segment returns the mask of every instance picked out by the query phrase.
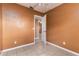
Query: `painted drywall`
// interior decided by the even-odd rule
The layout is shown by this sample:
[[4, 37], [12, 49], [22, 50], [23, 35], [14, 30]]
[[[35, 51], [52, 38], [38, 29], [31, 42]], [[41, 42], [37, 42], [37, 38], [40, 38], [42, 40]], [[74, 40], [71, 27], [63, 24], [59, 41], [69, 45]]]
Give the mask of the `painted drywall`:
[[2, 4], [3, 8], [2, 6], [3, 10], [3, 43], [2, 41], [3, 45], [3, 49], [7, 49], [12, 48], [16, 46], [24, 45], [25, 44], [32, 43], [34, 40], [34, 29], [33, 31], [34, 23], [34, 15], [41, 15], [39, 16], [43, 15], [40, 13], [25, 7], [21, 6], [17, 4]]
[[70, 4], [72, 3], [68, 4], [63, 4], [60, 6], [52, 10], [47, 13], [47, 40], [50, 42], [58, 45], [71, 50], [79, 53], [79, 4], [78, 3], [74, 4]]
[[0, 4], [0, 50], [1, 52], [2, 44], [2, 4]]

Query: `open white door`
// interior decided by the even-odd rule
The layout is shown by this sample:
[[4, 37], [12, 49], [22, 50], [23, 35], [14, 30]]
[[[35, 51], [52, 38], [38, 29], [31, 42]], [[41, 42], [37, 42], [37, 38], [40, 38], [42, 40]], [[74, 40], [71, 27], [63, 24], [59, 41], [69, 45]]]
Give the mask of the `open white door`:
[[41, 22], [42, 20], [42, 35], [41, 38], [42, 36], [42, 41], [43, 47], [46, 47], [46, 16], [47, 15], [43, 16]]

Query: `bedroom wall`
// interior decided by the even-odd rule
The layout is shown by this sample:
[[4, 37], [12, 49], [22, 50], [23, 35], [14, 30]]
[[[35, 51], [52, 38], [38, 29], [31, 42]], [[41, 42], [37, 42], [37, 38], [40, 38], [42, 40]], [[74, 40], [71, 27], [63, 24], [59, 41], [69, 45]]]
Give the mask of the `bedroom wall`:
[[33, 33], [34, 29], [33, 31], [34, 23], [34, 15], [40, 15], [41, 17], [42, 14], [31, 9], [21, 6], [17, 4], [3, 4], [3, 43], [2, 41], [3, 45], [3, 49], [6, 49], [18, 46], [26, 44], [31, 43], [34, 41], [34, 31]]
[[79, 4], [78, 3], [74, 4], [70, 4], [72, 3], [68, 4], [63, 4], [58, 7], [57, 7], [54, 9], [48, 12], [47, 13], [47, 41], [48, 41], [55, 44], [63, 47], [71, 50], [79, 53]]
[[0, 52], [2, 48], [2, 4], [0, 4]]

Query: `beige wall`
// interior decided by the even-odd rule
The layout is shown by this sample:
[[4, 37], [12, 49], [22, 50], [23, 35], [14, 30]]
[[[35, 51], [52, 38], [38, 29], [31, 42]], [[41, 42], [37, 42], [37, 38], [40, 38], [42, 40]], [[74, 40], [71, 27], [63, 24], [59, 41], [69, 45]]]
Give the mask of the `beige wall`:
[[[47, 40], [52, 43], [56, 44], [63, 47], [74, 51], [79, 53], [79, 4], [64, 4], [52, 10], [47, 13], [48, 14], [47, 19]], [[66, 45], [63, 44], [63, 42], [66, 42]]]
[[2, 44], [2, 4], [0, 4], [0, 50], [1, 52]]
[[[43, 15], [40, 13], [32, 10], [16, 4], [3, 4], [3, 49], [6, 49], [11, 48], [17, 46], [26, 44], [31, 43], [34, 41], [34, 34], [33, 30], [34, 24], [34, 15]], [[13, 43], [16, 41], [16, 44]]]

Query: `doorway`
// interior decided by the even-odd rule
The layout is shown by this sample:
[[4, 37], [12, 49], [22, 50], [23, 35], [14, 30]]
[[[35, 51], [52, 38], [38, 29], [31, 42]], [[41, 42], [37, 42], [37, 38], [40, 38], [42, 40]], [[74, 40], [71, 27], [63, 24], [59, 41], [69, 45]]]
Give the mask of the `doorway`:
[[46, 16], [47, 15], [43, 16], [34, 15], [34, 42], [35, 46], [36, 46], [42, 45], [42, 47], [46, 47]]

